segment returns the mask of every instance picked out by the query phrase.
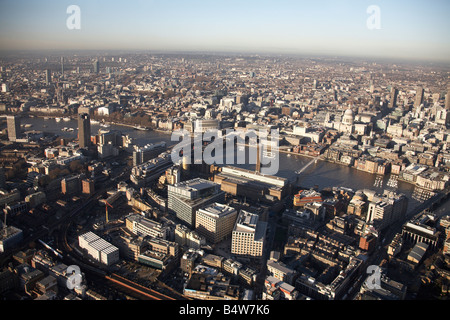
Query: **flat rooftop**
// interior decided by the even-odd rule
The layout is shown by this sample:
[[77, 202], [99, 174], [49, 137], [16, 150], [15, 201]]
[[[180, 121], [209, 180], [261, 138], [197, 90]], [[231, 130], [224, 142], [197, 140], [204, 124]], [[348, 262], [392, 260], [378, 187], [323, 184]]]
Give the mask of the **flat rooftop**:
[[218, 203], [214, 203], [202, 209], [198, 209], [203, 213], [204, 213], [216, 218], [222, 217], [230, 214], [237, 211], [236, 210], [236, 209], [227, 205]]
[[202, 198], [207, 196], [212, 193], [219, 192], [220, 188], [218, 184], [211, 181], [199, 178], [194, 179], [177, 183], [174, 185], [168, 185], [169, 197], [170, 193], [182, 196], [182, 197], [187, 198], [191, 200], [198, 200], [198, 198]]
[[265, 237], [267, 226], [267, 222], [259, 221], [259, 215], [243, 210], [241, 210], [237, 219], [235, 227], [233, 231], [237, 232], [241, 232], [254, 233], [254, 241], [262, 241]]
[[222, 168], [222, 172], [227, 174], [254, 180], [265, 183], [270, 184], [281, 187], [288, 185], [288, 180], [285, 178], [275, 176], [271, 175], [265, 175], [261, 173], [254, 171], [230, 166], [226, 166]]
[[173, 187], [186, 190], [186, 191], [201, 190], [212, 187], [212, 186], [216, 185], [215, 183], [208, 180], [203, 179], [199, 178], [194, 179], [180, 182], [173, 185]]

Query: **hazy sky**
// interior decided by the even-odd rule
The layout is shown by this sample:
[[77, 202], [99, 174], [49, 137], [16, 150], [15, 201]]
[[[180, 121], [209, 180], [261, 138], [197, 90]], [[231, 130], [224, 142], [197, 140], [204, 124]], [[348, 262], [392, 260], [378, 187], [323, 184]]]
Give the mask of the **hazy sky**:
[[[130, 0], [31, 0], [0, 0], [0, 50], [21, 49], [96, 49], [128, 49], [194, 51], [233, 51], [310, 54], [372, 56], [450, 61], [450, 1], [446, 0], [368, 0], [312, 0], [308, 1], [294, 0]], [[71, 15], [66, 13], [67, 6], [74, 4], [81, 8], [81, 30], [68, 30], [66, 20]], [[370, 15], [366, 10], [371, 4], [380, 7], [381, 29], [370, 30], [366, 25]]]

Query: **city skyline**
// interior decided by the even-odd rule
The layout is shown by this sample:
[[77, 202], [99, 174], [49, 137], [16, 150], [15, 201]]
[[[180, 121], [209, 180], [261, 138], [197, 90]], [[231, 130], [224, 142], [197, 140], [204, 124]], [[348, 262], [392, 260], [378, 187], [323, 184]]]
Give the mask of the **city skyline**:
[[[434, 1], [432, 5], [424, 1], [398, 1], [394, 3], [386, 1], [343, 1], [338, 3], [330, 1], [305, 2], [301, 1], [247, 1], [243, 3], [234, 1], [169, 1], [135, 1], [128, 3], [121, 1], [56, 1], [48, 0], [37, 3], [28, 1], [1, 1], [0, 24], [0, 51], [17, 50], [135, 50], [227, 52], [350, 56], [372, 58], [385, 58], [450, 62], [450, 46], [446, 32], [450, 26], [445, 14], [450, 7], [447, 1]], [[67, 9], [71, 4], [80, 7], [80, 28], [70, 30], [66, 23], [71, 14]], [[368, 9], [373, 5], [379, 8], [379, 26], [373, 30], [368, 26], [374, 13]]]
[[[376, 63], [355, 59], [309, 59], [278, 56], [195, 54], [80, 54], [37, 56], [19, 54], [1, 59], [0, 72], [1, 157], [0, 180], [0, 202], [4, 207], [0, 228], [0, 296], [6, 300], [108, 300], [143, 299], [175, 301], [171, 311], [186, 315], [186, 309], [177, 308], [176, 301], [197, 300], [257, 300], [267, 306], [266, 312], [277, 313], [273, 300], [393, 300], [447, 300], [450, 263], [450, 134], [450, 99], [447, 68], [435, 65]], [[207, 139], [210, 133], [238, 133], [242, 139], [231, 139], [233, 153], [244, 151], [243, 161], [219, 157], [208, 163], [213, 150], [220, 155], [221, 139]], [[184, 129], [190, 142], [179, 160], [171, 156], [179, 146], [172, 132]], [[262, 133], [257, 160], [252, 162], [253, 130]], [[278, 163], [275, 176], [263, 173], [268, 164], [264, 159]], [[264, 137], [264, 128], [271, 129], [270, 152]]]
[[[1, 301], [50, 300], [171, 300], [164, 315], [277, 315], [288, 310], [274, 300], [289, 300], [293, 308], [308, 300], [379, 300], [448, 301], [450, 297], [450, 44], [448, 40], [450, 2], [363, 0], [274, 1], [138, 0], [132, 1], [0, 0], [0, 271], [0, 297]], [[206, 307], [207, 300], [224, 305]]]

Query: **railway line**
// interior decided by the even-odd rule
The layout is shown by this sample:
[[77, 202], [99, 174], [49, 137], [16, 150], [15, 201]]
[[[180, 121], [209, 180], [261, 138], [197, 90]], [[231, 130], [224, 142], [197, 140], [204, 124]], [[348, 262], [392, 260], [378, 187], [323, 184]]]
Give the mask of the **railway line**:
[[168, 296], [149, 288], [143, 286], [134, 282], [119, 275], [114, 273], [105, 276], [105, 279], [119, 286], [127, 289], [132, 291], [136, 294], [140, 295], [147, 300], [176, 300], [173, 298]]
[[76, 209], [64, 223], [60, 226], [59, 233], [57, 237], [57, 243], [59, 248], [64, 254], [64, 260], [68, 263], [78, 265], [85, 274], [92, 280], [103, 285], [111, 286], [137, 299], [150, 300], [175, 300], [175, 299], [150, 288], [143, 286], [115, 273], [111, 273], [99, 267], [94, 265], [90, 262], [85, 260], [82, 254], [70, 245], [67, 236], [68, 230], [73, 218], [79, 213], [83, 211], [91, 203], [88, 202], [80, 208]]

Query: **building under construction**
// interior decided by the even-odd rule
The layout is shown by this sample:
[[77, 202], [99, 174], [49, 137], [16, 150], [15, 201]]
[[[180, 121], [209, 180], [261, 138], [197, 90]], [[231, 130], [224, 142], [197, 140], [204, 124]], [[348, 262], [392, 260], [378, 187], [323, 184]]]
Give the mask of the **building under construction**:
[[0, 253], [2, 253], [12, 248], [21, 242], [23, 238], [23, 234], [22, 230], [17, 228], [13, 226], [4, 226], [0, 231]]

